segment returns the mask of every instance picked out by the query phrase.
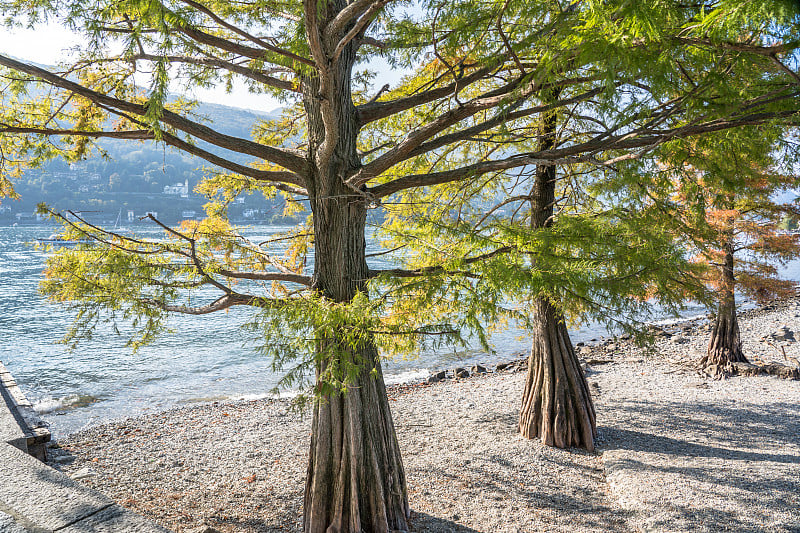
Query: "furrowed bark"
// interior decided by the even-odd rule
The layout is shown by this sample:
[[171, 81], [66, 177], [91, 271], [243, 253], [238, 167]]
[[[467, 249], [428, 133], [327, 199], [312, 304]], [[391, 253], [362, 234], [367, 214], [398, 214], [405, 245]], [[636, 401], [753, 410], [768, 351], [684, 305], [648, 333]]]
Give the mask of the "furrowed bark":
[[[410, 514], [407, 497], [405, 475], [376, 348], [369, 340], [356, 347], [346, 345], [342, 339], [327, 336], [318, 340], [317, 384], [331, 363], [340, 366], [350, 364], [358, 368], [357, 375], [348, 385], [346, 392], [324, 396], [314, 408], [312, 439], [304, 504], [306, 533], [385, 533], [408, 530], [407, 520]], [[369, 272], [365, 257], [366, 200], [341, 185], [313, 197], [316, 267], [313, 286], [329, 299], [338, 302], [348, 302], [360, 291], [364, 291]]]
[[[317, 386], [323, 391], [326, 374], [350, 366], [346, 390], [323, 395], [314, 408], [313, 427], [304, 500], [304, 533], [387, 533], [408, 531], [409, 510], [405, 475], [376, 347], [369, 337], [353, 345], [337, 333], [321, 332], [317, 339]], [[352, 42], [344, 48], [337, 61], [323, 66], [324, 76], [306, 78], [303, 82], [303, 98], [309, 122], [309, 161], [312, 171], [308, 181], [309, 199], [313, 215], [315, 268], [311, 286], [329, 301], [344, 303], [351, 301], [359, 292], [365, 293], [369, 270], [366, 260], [365, 232], [368, 197], [345, 183], [346, 177], [361, 166], [356, 143], [358, 131], [357, 113], [351, 99], [350, 78], [356, 47]], [[344, 7], [335, 2], [328, 8], [333, 11]], [[321, 47], [316, 53], [327, 53]]]
[[724, 244], [725, 256], [722, 268], [722, 282], [721, 297], [707, 352], [700, 362], [700, 368], [718, 367], [716, 373], [720, 375], [726, 374], [731, 363], [740, 362], [748, 362], [742, 351], [742, 346], [736, 310], [735, 296], [734, 255], [732, 242], [730, 240]]
[[[596, 433], [595, 411], [587, 383], [571, 342], [561, 313], [553, 302], [545, 298], [537, 298], [530, 307], [534, 322], [533, 340], [519, 420], [519, 431], [526, 439], [540, 438], [543, 444], [560, 448], [575, 447], [593, 450]], [[531, 196], [531, 228], [544, 228], [552, 226], [555, 200], [556, 169], [554, 165], [540, 165], [537, 169], [535, 182]], [[544, 115], [540, 129], [540, 150], [549, 150], [555, 148], [557, 123], [555, 111]], [[547, 100], [558, 100], [558, 94], [552, 91]]]
[[543, 444], [560, 448], [577, 447], [592, 451], [596, 434], [596, 417], [588, 386], [570, 340], [566, 326], [557, 309], [547, 300], [539, 299], [532, 305], [535, 318], [534, 338], [528, 366], [528, 371], [519, 421], [519, 432], [528, 439], [539, 438]]

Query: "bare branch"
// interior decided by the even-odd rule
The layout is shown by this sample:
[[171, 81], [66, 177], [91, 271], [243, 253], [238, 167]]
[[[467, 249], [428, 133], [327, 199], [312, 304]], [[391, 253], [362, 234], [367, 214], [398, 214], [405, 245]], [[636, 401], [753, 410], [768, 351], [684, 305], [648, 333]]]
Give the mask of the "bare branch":
[[330, 43], [334, 41], [344, 32], [346, 27], [354, 20], [360, 17], [366, 12], [373, 9], [375, 5], [380, 4], [378, 9], [392, 0], [355, 0], [348, 5], [337, 14], [333, 21], [329, 23], [326, 29], [326, 35]]
[[[409, 277], [416, 277], [434, 274], [458, 274], [470, 277], [477, 277], [477, 275], [468, 271], [450, 271], [441, 266], [436, 265], [413, 270], [399, 269], [390, 269], [376, 270], [370, 269], [369, 274], [370, 278], [386, 274], [396, 277], [404, 278]], [[504, 246], [490, 252], [464, 259], [464, 264], [469, 265], [493, 258], [499, 255], [510, 253], [518, 249], [513, 246]]]
[[467, 179], [491, 172], [545, 163], [558, 164], [589, 162], [600, 165], [605, 164], [597, 159], [597, 154], [607, 151], [641, 149], [651, 149], [669, 140], [718, 131], [740, 126], [761, 124], [779, 119], [793, 125], [800, 125], [800, 109], [791, 111], [755, 113], [724, 119], [716, 119], [659, 131], [651, 130], [612, 136], [603, 134], [585, 142], [559, 148], [517, 155], [501, 160], [485, 161], [446, 171], [424, 174], [408, 175], [369, 189], [367, 193], [376, 198], [380, 198], [408, 188], [434, 185]]
[[[221, 26], [257, 44], [268, 51], [285, 57], [289, 59], [310, 65], [314, 65], [311, 61], [292, 52], [274, 46], [225, 21], [205, 6], [192, 0], [180, 0], [184, 3], [191, 6], [204, 13]], [[193, 38], [198, 37], [204, 39], [216, 37], [184, 25], [180, 25], [177, 29], [188, 36]], [[263, 59], [263, 53], [261, 53], [253, 59]], [[232, 44], [231, 41], [227, 41]]]
[[66, 130], [50, 128], [24, 127], [10, 126], [0, 125], [0, 133], [19, 134], [51, 135], [60, 136], [78, 136], [92, 138], [106, 138], [136, 140], [149, 140], [154, 139], [153, 133], [148, 130], [118, 131], [94, 131]]
[[263, 281], [279, 281], [300, 284], [311, 288], [312, 280], [311, 276], [296, 274], [261, 272], [246, 272], [232, 271], [224, 269], [217, 269], [216, 273], [229, 278], [254, 280]]
[[[332, 55], [332, 61], [336, 62], [344, 49], [350, 42], [365, 31], [368, 26], [381, 9], [392, 0], [378, 0], [371, 5], [356, 23], [337, 44]], [[332, 31], [329, 26], [326, 37], [331, 41], [335, 40], [338, 34]]]
[[[435, 120], [429, 121], [424, 125], [408, 133], [399, 144], [359, 169], [349, 180], [354, 186], [358, 187], [389, 169], [396, 164], [407, 159], [414, 150], [425, 141], [451, 126], [483, 110], [489, 109], [498, 105], [506, 99], [510, 93], [519, 88], [522, 79], [516, 79], [509, 84], [473, 99], [445, 113]], [[523, 99], [535, 91], [536, 87], [532, 85], [524, 90], [518, 98]]]
[[222, 296], [213, 302], [203, 306], [197, 307], [169, 304], [152, 298], [139, 300], [142, 302], [168, 312], [193, 315], [204, 315], [224, 310], [239, 305], [244, 305], [258, 307], [272, 307], [278, 304], [285, 303], [281, 300], [231, 293]]
[[[197, 123], [168, 110], [163, 110], [161, 121], [170, 126], [215, 145], [229, 150], [254, 156], [271, 162], [304, 176], [307, 172], [307, 164], [304, 158], [290, 151], [267, 146], [248, 140], [220, 133], [207, 126]], [[118, 99], [98, 92], [36, 66], [23, 63], [6, 56], [0, 55], [0, 65], [35, 76], [51, 85], [70, 91], [95, 103], [144, 117], [147, 113], [146, 105]]]
[[371, 102], [357, 107], [359, 123], [362, 126], [372, 122], [424, 104], [429, 103], [453, 94], [457, 91], [488, 76], [495, 69], [491, 67], [484, 67], [448, 85], [417, 94], [389, 101], [377, 102]]
[[222, 68], [268, 86], [287, 91], [299, 93], [301, 91], [292, 82], [266, 75], [261, 72], [231, 62], [213, 58], [198, 58], [186, 56], [165, 56], [163, 57], [150, 54], [138, 54], [131, 58], [135, 60], [156, 61], [163, 59], [173, 63], [182, 63]]

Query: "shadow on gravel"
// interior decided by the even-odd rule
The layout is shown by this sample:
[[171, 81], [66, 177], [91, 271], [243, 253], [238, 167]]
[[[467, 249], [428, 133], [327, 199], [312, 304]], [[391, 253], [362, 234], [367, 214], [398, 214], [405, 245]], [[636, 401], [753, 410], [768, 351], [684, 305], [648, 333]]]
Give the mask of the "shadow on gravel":
[[[568, 457], [564, 462], [558, 461], [542, 460], [544, 464], [532, 471], [525, 471], [526, 465], [513, 463], [502, 457], [489, 454], [473, 460], [455, 470], [432, 467], [425, 468], [429, 478], [441, 480], [450, 487], [454, 495], [464, 492], [473, 495], [468, 504], [469, 512], [479, 515], [487, 509], [507, 508], [516, 511], [523, 509], [529, 521], [517, 530], [522, 533], [537, 531], [566, 531], [574, 529], [583, 532], [593, 531], [602, 532], [624, 530], [628, 512], [611, 508], [597, 487], [601, 480], [599, 469], [586, 469], [581, 465], [569, 461], [569, 451], [559, 451]], [[448, 520], [419, 513], [421, 524], [439, 524], [440, 528], [431, 527], [420, 531], [442, 532], [457, 531], [475, 531], [469, 528], [447, 529]], [[450, 500], [441, 500], [442, 508], [441, 514], [446, 515]], [[569, 469], [583, 472], [578, 477], [583, 479], [576, 483], [574, 472], [565, 475]], [[449, 516], [454, 522], [459, 520]]]
[[416, 533], [430, 532], [431, 533], [483, 533], [478, 530], [457, 523], [450, 520], [437, 517], [424, 513], [420, 513], [412, 511], [410, 526], [410, 531]]
[[603, 428], [603, 436], [608, 443], [604, 447], [637, 451], [679, 454], [691, 457], [717, 458], [722, 459], [744, 461], [765, 461], [796, 464], [800, 461], [800, 456], [792, 454], [780, 454], [751, 452], [711, 445], [694, 443], [682, 440], [654, 434], [616, 428]]
[[[653, 504], [641, 509], [647, 529], [671, 531], [717, 531], [721, 529], [736, 531], [763, 531], [766, 523], [772, 530], [800, 532], [800, 453], [797, 438], [800, 433], [800, 404], [780, 402], [767, 405], [736, 403], [729, 401], [706, 403], [651, 402], [639, 400], [625, 400], [614, 405], [614, 425], [599, 426], [600, 448], [604, 455], [607, 473], [621, 474], [635, 492], [662, 482], [665, 486], [655, 490], [668, 498], [669, 503], [659, 502], [659, 494], [641, 494], [636, 498], [643, 498]], [[672, 485], [680, 488], [689, 500], [669, 500]]]

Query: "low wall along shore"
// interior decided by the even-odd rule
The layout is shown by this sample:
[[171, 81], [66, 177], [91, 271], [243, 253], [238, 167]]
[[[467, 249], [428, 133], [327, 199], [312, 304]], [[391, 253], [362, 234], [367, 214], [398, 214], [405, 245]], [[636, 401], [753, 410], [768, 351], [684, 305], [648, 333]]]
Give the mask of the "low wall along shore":
[[63, 533], [96, 532], [128, 532], [161, 533], [167, 530], [116, 504], [111, 499], [92, 489], [78, 483], [62, 473], [46, 465], [47, 444], [50, 440], [50, 432], [45, 423], [41, 421], [7, 369], [0, 362], [0, 531], [7, 533], [41, 533], [58, 531]]

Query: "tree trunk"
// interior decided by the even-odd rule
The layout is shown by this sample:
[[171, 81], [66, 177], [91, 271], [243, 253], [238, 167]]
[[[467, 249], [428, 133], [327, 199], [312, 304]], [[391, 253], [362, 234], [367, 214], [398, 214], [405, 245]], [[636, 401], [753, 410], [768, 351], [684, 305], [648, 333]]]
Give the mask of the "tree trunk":
[[[336, 377], [343, 379], [349, 373], [346, 391], [325, 395], [314, 407], [312, 436], [304, 503], [304, 532], [309, 533], [383, 533], [408, 530], [407, 520], [410, 514], [404, 470], [387, 397], [377, 351], [369, 339], [354, 347], [336, 336], [318, 338], [318, 387], [323, 386], [320, 381], [332, 364], [341, 374]], [[350, 301], [359, 290], [364, 290], [367, 276], [364, 233], [366, 218], [366, 207], [362, 197], [342, 189], [314, 199], [314, 211], [316, 268], [315, 285], [326, 297], [338, 302]]]
[[707, 353], [700, 361], [700, 367], [706, 369], [716, 366], [714, 374], [722, 375], [727, 374], [731, 363], [740, 362], [748, 363], [743, 353], [736, 310], [735, 293], [734, 259], [732, 242], [730, 240], [724, 244], [725, 256], [722, 269], [721, 295]]
[[[348, 341], [347, 323], [317, 333], [317, 389], [323, 396], [314, 406], [312, 435], [304, 500], [304, 533], [383, 533], [408, 531], [409, 509], [405, 476], [376, 347], [368, 336]], [[326, 299], [338, 303], [349, 303], [359, 293], [365, 293], [368, 274], [365, 235], [367, 200], [360, 192], [347, 186], [345, 179], [361, 165], [356, 148], [357, 129], [356, 112], [351, 100], [350, 71], [355, 60], [355, 48], [347, 46], [330, 72], [327, 86], [323, 89], [318, 78], [310, 77], [303, 81], [304, 103], [308, 117], [309, 157], [312, 175], [307, 181], [313, 217], [315, 265], [313, 288]], [[342, 391], [330, 386], [331, 375], [337, 384]]]
[[[535, 300], [531, 307], [534, 324], [532, 349], [529, 359], [528, 372], [519, 421], [519, 431], [525, 437], [530, 439], [539, 437], [544, 444], [562, 448], [572, 446], [594, 450], [593, 439], [596, 435], [595, 411], [586, 380], [575, 353], [562, 315], [553, 302], [541, 297]], [[536, 177], [531, 195], [531, 228], [544, 228], [552, 225], [555, 201], [556, 171], [554, 165], [542, 165], [537, 168]], [[556, 113], [552, 112], [543, 116], [539, 134], [539, 150], [549, 150], [556, 146]], [[558, 91], [553, 91], [544, 99], [554, 101], [558, 98]]]
[[[345, 393], [327, 396], [315, 406], [304, 506], [305, 515], [304, 532], [309, 533], [382, 533], [408, 531], [407, 519], [410, 513], [407, 497], [405, 476], [379, 363], [375, 349], [371, 347], [357, 356], [372, 357], [375, 366], [363, 366], [360, 374], [350, 385]], [[369, 373], [374, 368], [378, 376]]]
[[533, 341], [519, 422], [520, 433], [528, 439], [539, 438], [543, 444], [560, 448], [575, 447], [593, 450], [596, 433], [595, 412], [587, 383], [569, 338], [566, 326], [555, 307], [545, 299], [538, 299], [533, 305], [535, 325], [533, 333]]

